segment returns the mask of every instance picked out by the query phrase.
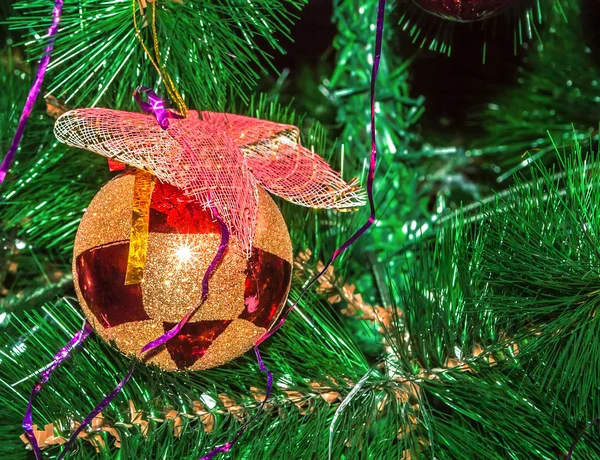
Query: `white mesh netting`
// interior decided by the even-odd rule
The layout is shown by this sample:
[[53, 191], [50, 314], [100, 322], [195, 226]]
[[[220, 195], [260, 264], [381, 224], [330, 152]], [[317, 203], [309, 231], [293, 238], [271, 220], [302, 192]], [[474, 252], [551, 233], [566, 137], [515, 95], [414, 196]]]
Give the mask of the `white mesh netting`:
[[186, 194], [206, 206], [214, 206], [233, 234], [237, 236], [246, 255], [250, 254], [257, 213], [257, 195], [256, 182], [272, 193], [298, 204], [318, 208], [344, 208], [364, 205], [366, 201], [364, 191], [355, 182], [347, 183], [320, 156], [299, 144], [299, 133], [296, 127], [243, 116], [222, 113], [202, 112], [200, 120], [197, 112], [191, 110], [187, 119], [169, 119], [170, 127], [163, 131], [152, 115], [104, 109], [80, 109], [65, 113], [55, 123], [55, 133], [58, 140], [69, 145], [89, 150], [104, 156], [153, 173], [161, 180], [182, 189]]
[[362, 188], [354, 181], [347, 183], [320, 156], [300, 144], [298, 127], [243, 116], [223, 113], [201, 112], [203, 119], [219, 127], [231, 137], [241, 149], [247, 163], [258, 183], [272, 193], [300, 205], [317, 208], [344, 208], [361, 206], [366, 203], [366, 196]]

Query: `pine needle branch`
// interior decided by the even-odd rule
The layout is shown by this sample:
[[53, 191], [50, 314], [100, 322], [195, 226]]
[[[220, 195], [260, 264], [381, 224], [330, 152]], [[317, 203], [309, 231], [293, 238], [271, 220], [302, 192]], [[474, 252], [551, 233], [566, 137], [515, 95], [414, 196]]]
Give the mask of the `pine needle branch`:
[[[287, 37], [294, 14], [303, 4], [304, 0], [241, 2], [187, 0], [156, 2], [157, 37], [161, 60], [191, 108], [212, 110], [224, 107], [231, 87], [239, 97], [245, 97], [245, 92], [253, 86], [261, 72], [265, 72], [271, 57], [265, 49], [282, 52], [278, 32]], [[74, 107], [103, 105], [118, 108], [132, 108], [131, 93], [140, 84], [155, 88], [159, 82], [158, 75], [139, 42], [133, 23], [133, 7], [135, 6], [141, 36], [149, 50], [153, 50], [151, 34], [151, 3], [140, 9], [138, 1], [124, 0], [101, 1], [93, 0], [66, 0], [63, 9], [62, 19], [46, 84], [53, 95]], [[19, 0], [13, 7], [20, 13], [9, 20], [10, 28], [23, 32], [32, 59], [38, 58], [42, 53], [46, 37], [45, 33], [50, 16], [47, 2], [43, 0]]]
[[[577, 130], [578, 140], [597, 139], [597, 101], [600, 96], [594, 62], [581, 22], [585, 20], [580, 3], [570, 0], [561, 1], [561, 10], [556, 7], [548, 21], [548, 27], [542, 35], [542, 42], [537, 49], [528, 50], [524, 64], [518, 69], [517, 84], [493, 97], [486, 106], [474, 112], [470, 119], [470, 124], [484, 129], [483, 137], [473, 141], [469, 147], [472, 155], [476, 156], [493, 154], [496, 158], [495, 162], [504, 168], [498, 182], [506, 180], [516, 172], [526, 168], [533, 161], [546, 155], [551, 157], [554, 147], [545, 133], [550, 132], [559, 145], [570, 142], [573, 135], [573, 125]], [[529, 155], [523, 159], [522, 153], [529, 150]], [[565, 44], [570, 47], [565, 53]], [[565, 21], [565, 13], [569, 19]]]
[[[438, 377], [421, 381], [425, 391], [430, 391], [444, 403], [440, 406], [433, 402], [432, 423], [429, 439], [439, 458], [457, 458], [460, 446], [470, 446], [462, 455], [484, 458], [521, 458], [535, 452], [542, 458], [564, 455], [572, 443], [599, 412], [597, 389], [599, 384], [597, 300], [600, 289], [598, 282], [598, 235], [599, 211], [598, 153], [578, 140], [575, 132], [570, 149], [556, 148], [556, 166], [548, 167], [539, 162], [532, 163], [526, 177], [517, 178], [515, 186], [494, 200], [486, 200], [478, 209], [481, 219], [473, 219], [466, 213], [459, 213], [439, 226], [435, 240], [425, 239], [415, 248], [415, 262], [405, 285], [399, 288], [402, 315], [390, 333], [399, 369], [419, 375], [426, 370]], [[595, 455], [600, 446], [587, 431], [577, 449], [582, 458]], [[497, 401], [508, 401], [509, 406], [499, 406]]]

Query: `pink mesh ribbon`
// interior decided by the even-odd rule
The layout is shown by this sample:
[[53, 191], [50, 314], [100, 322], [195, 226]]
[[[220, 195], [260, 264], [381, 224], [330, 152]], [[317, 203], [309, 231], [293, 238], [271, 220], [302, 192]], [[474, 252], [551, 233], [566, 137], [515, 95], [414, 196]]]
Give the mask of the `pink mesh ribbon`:
[[56, 121], [55, 134], [60, 141], [76, 147], [83, 148], [153, 173], [161, 180], [182, 189], [185, 193], [205, 206], [215, 208], [230, 230], [238, 239], [245, 255], [249, 257], [255, 229], [258, 203], [257, 183], [273, 193], [298, 204], [320, 208], [346, 208], [365, 205], [364, 191], [354, 182], [347, 183], [318, 155], [300, 145], [297, 127], [242, 116], [220, 113], [202, 112], [200, 118], [198, 112], [190, 111], [188, 118], [173, 118], [161, 103], [151, 100], [148, 106], [143, 108], [154, 112], [160, 125], [149, 115], [104, 109], [77, 109], [64, 114]]
[[364, 192], [355, 179], [347, 184], [337, 172], [333, 170], [323, 158], [300, 144], [300, 134], [297, 127], [249, 117], [224, 113], [201, 112], [202, 119], [218, 127], [234, 140], [243, 153], [245, 160], [258, 183], [270, 192], [296, 204], [314, 208], [351, 208], [366, 204]]
[[195, 117], [183, 119], [160, 118], [159, 123], [169, 122], [166, 130], [154, 120], [155, 116], [104, 109], [82, 109], [68, 112], [58, 119], [55, 126], [55, 134], [59, 140], [73, 146], [87, 149], [152, 173], [161, 180], [177, 187], [206, 207], [214, 207], [228, 226], [238, 237], [246, 254], [250, 253], [256, 220], [258, 198], [255, 180], [250, 173], [240, 150], [231, 139], [214, 126]]

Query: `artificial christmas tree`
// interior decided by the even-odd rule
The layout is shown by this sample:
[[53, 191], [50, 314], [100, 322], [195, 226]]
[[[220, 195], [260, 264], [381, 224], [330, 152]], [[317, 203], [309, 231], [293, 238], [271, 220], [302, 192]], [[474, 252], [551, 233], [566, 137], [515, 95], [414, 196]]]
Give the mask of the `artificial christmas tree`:
[[[492, 10], [483, 4], [479, 22], [461, 23], [405, 0], [387, 3], [383, 33], [377, 27], [379, 0], [335, 0], [332, 5], [298, 1], [229, 2], [188, 0], [64, 0], [50, 63], [13, 165], [0, 187], [2, 231], [0, 342], [0, 449], [9, 459], [31, 457], [32, 441], [21, 428], [32, 389], [36, 392], [31, 430], [44, 458], [199, 458], [211, 452], [223, 458], [265, 459], [530, 458], [596, 458], [600, 452], [597, 348], [600, 202], [597, 120], [598, 6], [577, 0], [508, 3]], [[135, 140], [132, 147], [151, 149], [164, 134], [165, 158], [176, 158], [184, 142], [160, 123], [187, 123], [190, 116], [215, 112], [249, 116], [301, 129], [282, 139], [323, 155], [357, 199], [344, 209], [311, 210], [274, 198], [271, 216], [281, 211], [291, 242], [279, 256], [289, 265], [291, 282], [285, 325], [260, 345], [259, 361], [250, 353], [209, 369], [174, 372], [120, 353], [108, 334], [91, 332], [75, 296], [82, 282], [71, 274], [72, 257], [81, 255], [75, 235], [87, 208], [104, 184], [134, 179], [135, 171], [111, 171], [104, 158], [58, 143], [52, 131], [58, 117], [70, 110], [93, 107], [140, 113], [132, 93], [141, 84], [160, 93], [168, 112], [188, 119], [141, 115], [154, 135]], [[156, 277], [155, 249], [164, 250], [171, 236], [215, 237], [189, 290], [183, 281], [158, 299], [157, 308], [202, 292], [207, 277], [209, 296], [224, 296], [218, 270], [226, 268], [227, 258], [216, 260], [218, 218], [235, 209], [221, 204], [216, 215], [173, 188], [162, 176], [157, 189], [165, 199], [148, 198], [151, 226], [141, 279]], [[0, 67], [2, 147], [7, 152], [39, 61], [47, 47], [52, 1], [18, 0], [2, 6], [4, 51]], [[371, 135], [376, 136], [379, 161], [373, 184], [376, 224], [331, 265], [324, 263], [370, 216], [355, 178], [367, 189]], [[126, 241], [133, 217], [128, 203], [119, 237], [100, 244]], [[288, 234], [282, 231], [276, 244], [256, 236], [256, 248], [273, 253]], [[147, 338], [140, 345], [163, 335], [185, 314], [183, 310]], [[263, 288], [283, 299], [289, 280], [283, 279]], [[268, 150], [283, 140], [275, 133], [255, 142]], [[383, 39], [378, 80], [373, 77], [378, 35]], [[100, 124], [90, 123], [101, 141], [110, 143]], [[200, 222], [214, 230], [214, 235], [194, 234]], [[193, 337], [184, 331], [162, 351]], [[125, 273], [132, 259], [130, 251], [119, 259]], [[70, 132], [86, 131], [75, 117]], [[245, 315], [257, 305], [240, 300]], [[211, 131], [209, 142], [218, 144], [220, 133]], [[133, 183], [113, 201], [133, 192]], [[372, 108], [370, 85], [378, 89]], [[295, 190], [280, 186], [283, 198]], [[112, 288], [104, 277], [99, 290]], [[101, 412], [89, 414], [104, 399]], [[127, 288], [123, 272], [118, 288]], [[75, 432], [73, 446], [63, 447]], [[370, 126], [371, 107], [377, 123]], [[124, 123], [114, 117], [114, 130]]]

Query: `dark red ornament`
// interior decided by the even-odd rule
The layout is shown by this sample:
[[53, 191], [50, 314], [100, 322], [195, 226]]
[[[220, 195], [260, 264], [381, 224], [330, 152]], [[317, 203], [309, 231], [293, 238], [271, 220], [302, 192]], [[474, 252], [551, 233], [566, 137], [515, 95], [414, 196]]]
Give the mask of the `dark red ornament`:
[[513, 3], [513, 0], [413, 0], [417, 5], [429, 13], [442, 18], [457, 22], [472, 22], [487, 19], [500, 13], [509, 5]]

